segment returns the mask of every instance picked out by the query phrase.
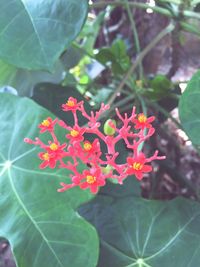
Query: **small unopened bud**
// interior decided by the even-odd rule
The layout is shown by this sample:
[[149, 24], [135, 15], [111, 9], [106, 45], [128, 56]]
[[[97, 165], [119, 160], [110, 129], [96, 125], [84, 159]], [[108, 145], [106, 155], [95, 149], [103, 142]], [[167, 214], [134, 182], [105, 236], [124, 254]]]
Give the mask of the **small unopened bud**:
[[105, 174], [109, 174], [113, 169], [113, 167], [112, 166], [108, 164], [106, 167], [103, 167], [101, 168], [103, 173]]
[[104, 133], [107, 135], [111, 136], [115, 134], [116, 130], [116, 121], [114, 120], [109, 119], [105, 122], [104, 127]]

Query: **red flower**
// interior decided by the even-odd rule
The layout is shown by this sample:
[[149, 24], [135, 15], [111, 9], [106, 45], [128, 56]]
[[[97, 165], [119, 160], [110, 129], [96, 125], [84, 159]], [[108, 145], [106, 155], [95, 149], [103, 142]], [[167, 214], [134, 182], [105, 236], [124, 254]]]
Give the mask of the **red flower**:
[[74, 128], [71, 128], [70, 126], [70, 133], [66, 135], [66, 139], [67, 138], [73, 142], [74, 141], [83, 141], [84, 138], [83, 135], [85, 131], [85, 129], [83, 128], [78, 127], [80, 126], [74, 126]]
[[72, 97], [69, 97], [69, 98], [65, 104], [62, 104], [62, 107], [63, 111], [69, 111], [76, 112], [74, 111], [79, 110], [79, 108], [82, 104], [83, 102], [82, 101], [78, 102], [76, 101], [78, 100]]
[[49, 166], [51, 168], [55, 168], [56, 166], [56, 161], [57, 161], [55, 157], [52, 155], [51, 155], [47, 152], [40, 152], [38, 155], [41, 160], [42, 160], [44, 161], [40, 164], [39, 168], [42, 169], [43, 169]]
[[43, 122], [38, 126], [41, 130], [40, 129], [40, 133], [43, 133], [47, 131], [52, 132], [54, 131], [54, 127], [57, 121], [57, 119], [53, 120], [49, 117], [47, 119], [43, 120]]
[[90, 142], [86, 140], [85, 142], [84, 140], [83, 147], [83, 151], [87, 154], [87, 158], [88, 157], [92, 155], [95, 155], [97, 153], [101, 153], [99, 140], [97, 139], [95, 139], [93, 143], [90, 143]]
[[48, 152], [52, 155], [52, 154], [57, 155], [55, 154], [59, 155], [64, 153], [66, 152], [62, 150], [66, 147], [66, 144], [59, 145], [61, 144], [53, 142], [51, 143], [50, 144], [47, 148], [46, 148]]
[[146, 173], [151, 172], [152, 170], [152, 166], [148, 165], [145, 165], [146, 159], [144, 154], [142, 152], [138, 157], [134, 158], [129, 157], [127, 158], [128, 168], [126, 171], [127, 174], [129, 175], [134, 174], [138, 180], [141, 180], [143, 178], [143, 174]]
[[[131, 114], [125, 113], [123, 117], [117, 108], [116, 113], [119, 121], [118, 126], [114, 121], [108, 120], [104, 126], [104, 133], [100, 131], [101, 122], [99, 121], [103, 112], [107, 110], [109, 106], [102, 103], [98, 111], [87, 113], [82, 102], [77, 102], [77, 99], [70, 96], [66, 103], [61, 106], [64, 111], [71, 111], [74, 119], [73, 127], [66, 123], [57, 119], [53, 120], [49, 117], [39, 125], [41, 133], [48, 131], [51, 136], [48, 143], [44, 143], [41, 139], [37, 137], [33, 140], [28, 138], [23, 139], [27, 143], [41, 147], [42, 151], [38, 155], [42, 161], [40, 165], [41, 169], [48, 167], [53, 168], [64, 168], [70, 171], [69, 177], [71, 181], [67, 184], [60, 182], [61, 188], [57, 191], [62, 192], [74, 187], [79, 187], [82, 189], [89, 189], [95, 195], [98, 191], [99, 187], [104, 186], [107, 178], [116, 179], [120, 185], [130, 175], [135, 175], [138, 180], [142, 179], [144, 174], [153, 170], [150, 164], [153, 160], [160, 160], [166, 158], [163, 156], [158, 156], [158, 150], [148, 159], [142, 152], [137, 156], [141, 143], [145, 141], [152, 136], [155, 130], [150, 124], [154, 120], [153, 116], [148, 118], [142, 113], [136, 115], [134, 107]], [[128, 157], [126, 162], [118, 164], [118, 156], [123, 152], [118, 146], [118, 142], [122, 142], [129, 149], [132, 154]], [[66, 137], [67, 139], [67, 149], [65, 144], [60, 144], [55, 132], [54, 133], [56, 123], [61, 127], [67, 131]], [[83, 126], [78, 125], [80, 121], [77, 115], [77, 112], [81, 113], [83, 117], [87, 120], [87, 124]], [[84, 139], [85, 134], [90, 135], [91, 138], [96, 138], [91, 142]], [[83, 168], [85, 169], [83, 172], [79, 171]], [[134, 130], [139, 128], [139, 132]], [[146, 127], [146, 133], [143, 132]]]
[[149, 124], [155, 120], [155, 118], [156, 117], [152, 116], [148, 118], [142, 113], [140, 113], [139, 115], [138, 113], [137, 119], [133, 119], [132, 122], [135, 123], [135, 129], [139, 129], [150, 128], [153, 126], [151, 124]]
[[91, 193], [95, 194], [97, 193], [100, 186], [104, 186], [105, 184], [105, 179], [102, 175], [101, 169], [100, 168], [96, 169], [97, 168], [89, 170], [84, 170], [82, 175], [78, 177], [78, 176], [72, 178], [72, 181], [82, 189], [85, 189], [90, 188]]
[[42, 152], [38, 154], [39, 158], [43, 160], [44, 162], [41, 163], [40, 166], [41, 169], [46, 168], [48, 165], [51, 168], [55, 168], [56, 166], [56, 162], [63, 157], [68, 153], [63, 150], [66, 146], [66, 144], [60, 145], [56, 143], [51, 143], [48, 147], [44, 148], [47, 150], [44, 152]]

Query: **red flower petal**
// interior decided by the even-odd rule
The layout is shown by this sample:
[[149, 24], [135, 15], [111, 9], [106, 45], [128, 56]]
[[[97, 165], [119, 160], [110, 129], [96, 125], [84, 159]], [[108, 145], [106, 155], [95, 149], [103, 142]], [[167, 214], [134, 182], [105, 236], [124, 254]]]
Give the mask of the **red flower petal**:
[[86, 182], [84, 182], [79, 185], [81, 189], [85, 189], [89, 187], [89, 184]]
[[53, 167], [54, 169], [56, 165], [56, 161], [54, 159], [50, 159], [49, 163], [49, 167], [53, 169]]
[[152, 166], [148, 165], [144, 165], [142, 169], [142, 172], [151, 172], [152, 170]]
[[94, 194], [96, 194], [98, 191], [98, 186], [94, 184], [94, 186], [93, 184], [90, 188], [90, 191]]
[[135, 175], [138, 180], [142, 180], [143, 176], [143, 173], [140, 171], [136, 172], [135, 171]]
[[39, 165], [40, 170], [41, 169], [42, 169], [46, 168], [49, 164], [49, 162], [47, 161], [45, 161], [43, 162]]

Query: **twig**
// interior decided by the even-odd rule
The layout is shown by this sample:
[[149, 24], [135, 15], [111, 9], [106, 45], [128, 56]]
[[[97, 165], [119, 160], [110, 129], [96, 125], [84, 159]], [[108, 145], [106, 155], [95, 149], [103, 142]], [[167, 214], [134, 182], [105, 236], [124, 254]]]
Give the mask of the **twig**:
[[[139, 39], [137, 30], [133, 16], [133, 15], [130, 8], [128, 0], [125, 0], [126, 6], [126, 8], [128, 15], [131, 25], [132, 30], [135, 43], [135, 46], [137, 54], [139, 54], [141, 51]], [[140, 81], [143, 77], [143, 69], [142, 62], [140, 62], [139, 65], [139, 75]]]
[[162, 30], [144, 49], [138, 56], [135, 61], [131, 68], [129, 70], [125, 75], [115, 92], [111, 97], [107, 104], [111, 105], [113, 103], [117, 95], [123, 88], [127, 80], [133, 73], [137, 67], [138, 65], [143, 59], [155, 46], [164, 36], [173, 31], [175, 27], [173, 23], [170, 23], [167, 27]]
[[[168, 10], [167, 9], [156, 6], [149, 6], [148, 4], [135, 2], [129, 2], [129, 6], [132, 7], [134, 7], [144, 9], [150, 8], [154, 11], [158, 13], [162, 14], [168, 17], [173, 17], [172, 13]], [[103, 2], [99, 2], [91, 4], [90, 7], [91, 9], [96, 8], [101, 8], [109, 5], [118, 6], [124, 6], [125, 4], [125, 2], [121, 1], [101, 1]]]

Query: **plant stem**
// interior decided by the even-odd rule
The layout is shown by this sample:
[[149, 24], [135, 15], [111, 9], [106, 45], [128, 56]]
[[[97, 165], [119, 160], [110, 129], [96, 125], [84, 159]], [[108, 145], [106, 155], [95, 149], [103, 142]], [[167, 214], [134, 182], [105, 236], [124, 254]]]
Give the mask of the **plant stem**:
[[109, 110], [101, 114], [103, 115], [100, 116], [100, 120], [101, 119], [105, 117], [108, 117], [108, 113], [110, 117], [112, 115], [110, 115], [113, 111], [114, 113], [115, 108], [119, 108], [120, 106], [124, 106], [126, 110], [128, 106], [132, 107], [133, 106], [132, 104], [127, 106], [128, 102], [131, 102], [129, 101], [134, 100], [134, 95], [130, 95], [126, 97], [120, 101], [119, 101], [115, 104], [111, 106]]
[[188, 18], [192, 18], [199, 19], [200, 21], [200, 13], [194, 12], [195, 11], [184, 10], [183, 12], [183, 16]]
[[[126, 6], [126, 8], [128, 15], [131, 25], [132, 30], [135, 43], [135, 46], [137, 54], [139, 54], [141, 52], [139, 39], [137, 30], [133, 16], [133, 15], [130, 8], [128, 0], [125, 0]], [[143, 76], [143, 69], [142, 62], [140, 62], [139, 65], [139, 79], [142, 80]]]
[[167, 27], [162, 30], [144, 49], [138, 56], [135, 61], [134, 63], [127, 73], [126, 73], [121, 82], [117, 88], [114, 94], [113, 94], [108, 102], [109, 105], [111, 105], [114, 101], [117, 95], [123, 88], [127, 80], [133, 73], [138, 65], [143, 59], [151, 50], [151, 49], [155, 47], [155, 46], [163, 37], [169, 33], [174, 30], [175, 27], [173, 23], [170, 23]]
[[[172, 13], [168, 10], [167, 9], [156, 6], [149, 6], [148, 4], [136, 2], [129, 2], [129, 6], [132, 7], [134, 7], [144, 9], [150, 8], [154, 11], [161, 14], [166, 16], [169, 17], [173, 17]], [[93, 8], [100, 8], [104, 7], [108, 5], [118, 6], [122, 6], [126, 4], [122, 1], [101, 1], [103, 2], [94, 3], [91, 5], [90, 6], [91, 10]]]

